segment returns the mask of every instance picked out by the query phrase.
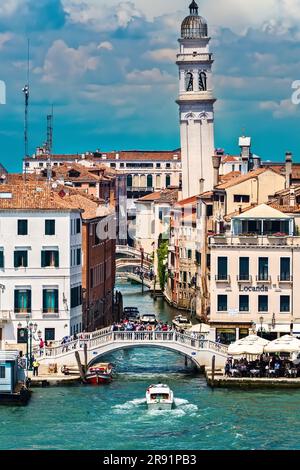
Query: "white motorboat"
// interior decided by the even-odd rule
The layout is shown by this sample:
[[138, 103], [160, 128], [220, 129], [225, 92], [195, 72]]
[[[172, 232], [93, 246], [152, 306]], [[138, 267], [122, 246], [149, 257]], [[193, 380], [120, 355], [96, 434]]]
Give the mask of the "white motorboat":
[[155, 324], [157, 322], [156, 315], [154, 314], [145, 314], [141, 317], [140, 321], [145, 324]]
[[173, 408], [174, 402], [174, 397], [173, 392], [167, 385], [163, 384], [158, 384], [156, 385], [152, 385], [147, 389], [146, 394], [146, 399], [149, 410], [169, 410]]
[[191, 321], [187, 318], [181, 315], [179, 315], [175, 317], [175, 318], [172, 322], [174, 326], [175, 326], [177, 330], [186, 330], [192, 327], [192, 325]]

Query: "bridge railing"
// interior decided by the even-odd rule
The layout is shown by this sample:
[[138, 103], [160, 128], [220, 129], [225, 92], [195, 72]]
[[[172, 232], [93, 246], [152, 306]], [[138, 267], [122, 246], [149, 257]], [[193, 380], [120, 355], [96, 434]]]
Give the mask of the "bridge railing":
[[200, 337], [193, 337], [187, 334], [183, 334], [175, 331], [169, 331], [165, 332], [161, 331], [112, 331], [111, 327], [103, 329], [89, 334], [85, 334], [84, 338], [80, 338], [74, 341], [50, 348], [44, 348], [43, 357], [47, 358], [52, 357], [54, 358], [78, 350], [82, 350], [86, 343], [89, 350], [108, 343], [121, 342], [132, 342], [133, 344], [136, 342], [173, 342], [182, 344], [195, 350], [209, 350], [214, 351], [217, 353], [227, 355], [228, 347]]

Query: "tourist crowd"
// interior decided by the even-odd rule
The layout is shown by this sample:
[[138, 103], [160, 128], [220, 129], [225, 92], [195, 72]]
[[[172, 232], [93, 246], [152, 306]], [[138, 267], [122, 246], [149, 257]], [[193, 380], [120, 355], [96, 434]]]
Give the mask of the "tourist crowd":
[[282, 358], [278, 355], [270, 356], [263, 354], [258, 359], [250, 361], [244, 358], [238, 360], [231, 357], [228, 358], [225, 367], [225, 375], [231, 377], [255, 377], [259, 378], [264, 377], [270, 378], [275, 377], [277, 378], [282, 377], [290, 377], [295, 378], [300, 376], [300, 365], [296, 365], [291, 361], [286, 358]]

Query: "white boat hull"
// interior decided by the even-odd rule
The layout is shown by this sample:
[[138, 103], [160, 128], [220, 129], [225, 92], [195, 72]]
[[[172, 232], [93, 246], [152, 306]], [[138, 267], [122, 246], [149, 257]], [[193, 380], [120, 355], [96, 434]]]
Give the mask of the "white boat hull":
[[164, 403], [160, 402], [162, 403], [147, 403], [149, 411], [150, 410], [171, 410], [173, 407], [173, 403], [171, 402], [167, 403]]

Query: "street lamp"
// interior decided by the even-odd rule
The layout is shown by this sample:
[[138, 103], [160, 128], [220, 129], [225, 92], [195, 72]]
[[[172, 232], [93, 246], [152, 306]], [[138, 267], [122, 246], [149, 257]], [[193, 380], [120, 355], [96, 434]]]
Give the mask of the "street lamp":
[[26, 320], [27, 324], [26, 323], [26, 327], [22, 328], [22, 324], [20, 321], [17, 326], [20, 331], [22, 329], [26, 334], [25, 338], [26, 340], [26, 347], [27, 367], [27, 371], [32, 369], [33, 358], [32, 349], [32, 340], [34, 336], [34, 335], [37, 331], [38, 326], [37, 323], [28, 322], [28, 320]]
[[262, 315], [259, 319], [261, 326], [260, 330], [261, 332], [261, 338], [263, 335], [263, 325], [262, 327], [264, 319]]

